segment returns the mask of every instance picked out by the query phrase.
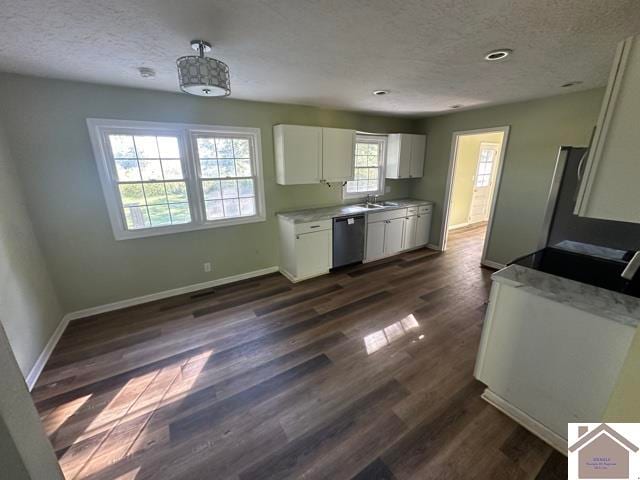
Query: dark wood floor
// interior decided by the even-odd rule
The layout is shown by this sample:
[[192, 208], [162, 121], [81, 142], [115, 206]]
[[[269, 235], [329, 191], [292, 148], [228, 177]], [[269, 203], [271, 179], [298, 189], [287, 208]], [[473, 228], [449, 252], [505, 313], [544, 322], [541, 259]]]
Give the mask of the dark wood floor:
[[371, 264], [357, 266], [295, 285], [277, 274], [73, 322], [62, 337], [32, 395], [67, 478], [117, 479], [368, 479], [566, 479], [566, 459], [479, 398], [484, 387], [471, 377], [492, 272], [479, 268], [483, 229], [473, 228], [452, 232], [447, 253], [419, 250]]

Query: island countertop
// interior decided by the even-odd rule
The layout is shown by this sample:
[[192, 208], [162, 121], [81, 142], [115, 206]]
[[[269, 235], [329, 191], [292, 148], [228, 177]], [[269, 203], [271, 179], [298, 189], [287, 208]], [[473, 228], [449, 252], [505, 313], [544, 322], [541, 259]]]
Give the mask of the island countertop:
[[371, 212], [372, 213], [376, 212], [393, 210], [415, 206], [433, 205], [433, 202], [427, 200], [409, 199], [399, 199], [395, 200], [387, 200], [384, 202], [393, 202], [395, 205], [386, 205], [374, 208], [368, 208], [362, 207], [357, 204], [349, 204], [318, 208], [280, 212], [277, 213], [278, 216], [294, 223], [304, 223], [331, 219], [338, 217]]
[[492, 274], [492, 280], [520, 289], [529, 293], [549, 299], [595, 315], [610, 319], [628, 326], [637, 327], [640, 322], [640, 298], [635, 297], [561, 277], [516, 264], [512, 264]]

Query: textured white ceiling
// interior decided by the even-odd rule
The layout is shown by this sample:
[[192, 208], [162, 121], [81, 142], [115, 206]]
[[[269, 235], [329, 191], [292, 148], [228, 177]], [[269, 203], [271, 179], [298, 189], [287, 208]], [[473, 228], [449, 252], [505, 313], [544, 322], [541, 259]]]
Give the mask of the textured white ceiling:
[[[640, 30], [640, 4], [639, 0], [190, 0], [48, 0], [0, 0], [0, 71], [154, 89], [178, 91], [175, 58], [191, 53], [189, 42], [195, 37], [214, 42], [213, 56], [227, 62], [231, 70], [232, 94], [234, 98], [302, 104], [408, 115], [426, 115], [447, 110], [450, 105], [461, 104], [468, 108], [564, 93], [560, 85], [577, 79], [585, 83], [571, 90], [591, 88], [605, 84], [617, 41]], [[488, 50], [504, 47], [515, 49], [509, 61], [489, 64], [481, 59]], [[136, 68], [141, 66], [152, 67], [158, 72], [155, 79], [142, 79]], [[393, 93], [385, 97], [373, 97], [371, 90], [388, 88]]]

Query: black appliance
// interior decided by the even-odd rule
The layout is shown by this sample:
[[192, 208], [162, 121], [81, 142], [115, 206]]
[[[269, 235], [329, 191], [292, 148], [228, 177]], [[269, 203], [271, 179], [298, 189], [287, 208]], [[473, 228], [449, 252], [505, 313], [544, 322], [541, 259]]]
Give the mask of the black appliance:
[[355, 263], [362, 262], [364, 255], [365, 229], [365, 214], [357, 215], [333, 218], [333, 268], [339, 267]]
[[630, 295], [640, 297], [640, 273], [632, 280], [627, 280], [620, 276], [636, 251], [640, 250], [640, 224], [579, 217], [574, 214], [574, 210], [583, 167], [588, 150], [584, 148], [570, 147], [561, 147], [557, 159], [539, 244], [539, 250], [510, 262], [573, 280]]

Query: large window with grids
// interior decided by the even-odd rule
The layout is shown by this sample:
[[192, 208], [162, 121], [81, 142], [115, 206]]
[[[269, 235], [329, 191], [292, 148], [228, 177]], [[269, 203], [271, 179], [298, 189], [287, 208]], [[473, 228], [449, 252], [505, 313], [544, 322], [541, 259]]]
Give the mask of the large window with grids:
[[347, 182], [344, 188], [344, 197], [348, 198], [363, 197], [367, 195], [382, 195], [384, 192], [384, 176], [386, 143], [387, 137], [383, 136], [365, 135], [357, 135], [354, 159], [354, 180]]
[[88, 126], [109, 215], [116, 239], [134, 238], [260, 221], [265, 219], [259, 129], [177, 124], [89, 119]]

